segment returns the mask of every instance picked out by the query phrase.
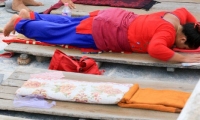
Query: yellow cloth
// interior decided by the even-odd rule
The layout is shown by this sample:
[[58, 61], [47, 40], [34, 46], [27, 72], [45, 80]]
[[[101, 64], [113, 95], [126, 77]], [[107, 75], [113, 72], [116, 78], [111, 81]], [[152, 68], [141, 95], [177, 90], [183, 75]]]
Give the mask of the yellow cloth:
[[171, 112], [181, 112], [181, 111], [184, 106], [190, 95], [190, 93], [173, 90], [157, 90], [148, 88], [144, 89], [140, 89], [138, 84], [135, 84], [135, 85], [131, 87], [129, 91], [126, 93], [118, 104], [121, 107], [137, 108], [146, 109], [156, 110], [160, 111]]

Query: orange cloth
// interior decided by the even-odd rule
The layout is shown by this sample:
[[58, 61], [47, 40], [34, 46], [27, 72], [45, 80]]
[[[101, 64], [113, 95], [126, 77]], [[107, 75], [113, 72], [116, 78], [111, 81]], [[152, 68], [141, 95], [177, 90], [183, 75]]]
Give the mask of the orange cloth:
[[90, 17], [86, 19], [81, 21], [80, 23], [76, 28], [76, 33], [85, 34], [92, 34], [92, 25], [94, 17], [98, 15], [99, 10], [95, 10], [97, 11], [90, 12], [89, 15]]
[[156, 110], [160, 111], [169, 112], [181, 112], [181, 111], [184, 106], [190, 95], [190, 93], [173, 90], [157, 90], [149, 88], [143, 89], [139, 88], [139, 86], [140, 85], [136, 84], [135, 85], [131, 87], [129, 91], [124, 95], [122, 99], [118, 104], [121, 107], [135, 108], [146, 109]]

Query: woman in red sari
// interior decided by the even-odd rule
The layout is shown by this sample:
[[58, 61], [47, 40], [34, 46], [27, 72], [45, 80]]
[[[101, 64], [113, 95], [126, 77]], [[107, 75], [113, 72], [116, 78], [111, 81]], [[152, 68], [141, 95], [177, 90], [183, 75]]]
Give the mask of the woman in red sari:
[[130, 52], [147, 53], [151, 56], [158, 59], [163, 61], [180, 62], [200, 62], [200, 55], [183, 55], [173, 51], [172, 48], [175, 47], [183, 49], [197, 49], [200, 45], [200, 26], [195, 18], [188, 10], [184, 8], [180, 8], [173, 11], [163, 11], [151, 14], [143, 15], [138, 15], [128, 11], [122, 9], [116, 8], [109, 9], [91, 12], [90, 15], [76, 18], [58, 15], [47, 15], [30, 12], [23, 10], [18, 15], [14, 15], [6, 26], [4, 30], [4, 35], [7, 36], [9, 35], [11, 31], [15, 30], [19, 33], [24, 34], [26, 37], [53, 44], [63, 44], [70, 45], [82, 48], [89, 48], [98, 49], [103, 51], [124, 52]]

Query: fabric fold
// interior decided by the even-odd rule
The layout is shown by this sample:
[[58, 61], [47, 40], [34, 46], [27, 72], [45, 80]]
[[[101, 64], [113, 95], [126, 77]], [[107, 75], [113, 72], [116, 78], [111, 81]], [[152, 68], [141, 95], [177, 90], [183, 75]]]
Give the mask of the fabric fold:
[[49, 67], [49, 69], [54, 70], [58, 70], [70, 72], [75, 72], [89, 74], [102, 75], [104, 72], [104, 70], [99, 70], [99, 68], [94, 59], [90, 58], [86, 56], [82, 56], [80, 59], [74, 58], [76, 57], [66, 55], [66, 54], [59, 50], [55, 50], [54, 54], [51, 60]]
[[158, 90], [149, 88], [141, 89], [136, 83], [124, 96], [118, 104], [120, 107], [135, 108], [146, 109], [162, 111], [167, 112], [173, 112], [177, 113], [181, 112], [181, 111], [188, 99], [190, 95], [190, 93], [180, 91], [172, 90]]
[[139, 85], [138, 84], [134, 84], [134, 86], [132, 86], [128, 92], [124, 94], [124, 95], [120, 102], [125, 103], [130, 100], [135, 93], [136, 93], [139, 88]]

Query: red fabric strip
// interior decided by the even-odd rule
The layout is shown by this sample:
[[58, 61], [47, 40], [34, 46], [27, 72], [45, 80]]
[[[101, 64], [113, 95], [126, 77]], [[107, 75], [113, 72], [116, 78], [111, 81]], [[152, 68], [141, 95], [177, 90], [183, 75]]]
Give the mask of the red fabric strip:
[[15, 28], [16, 24], [22, 19], [19, 17], [15, 20], [14, 25]]
[[30, 14], [30, 19], [33, 20], [35, 19], [35, 15], [33, 11], [31, 11]]

